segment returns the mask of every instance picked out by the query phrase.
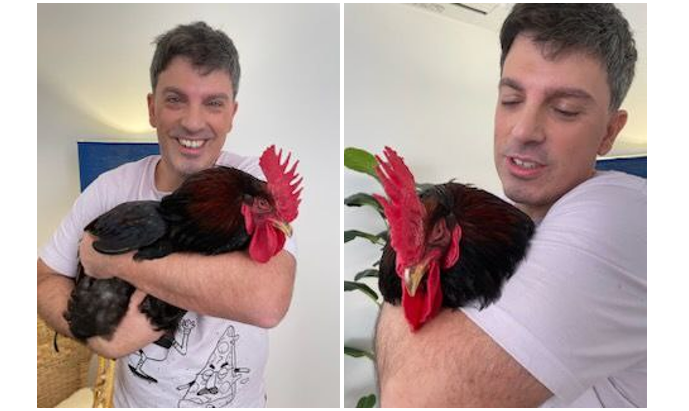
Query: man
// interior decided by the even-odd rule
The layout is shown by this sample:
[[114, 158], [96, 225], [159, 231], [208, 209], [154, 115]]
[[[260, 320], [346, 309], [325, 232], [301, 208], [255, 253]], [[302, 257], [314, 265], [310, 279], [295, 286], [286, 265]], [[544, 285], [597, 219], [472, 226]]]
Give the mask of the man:
[[400, 308], [384, 305], [377, 328], [376, 351], [382, 406], [519, 407], [523, 406], [646, 407], [646, 180], [620, 173], [599, 173], [594, 170], [596, 155], [606, 154], [626, 122], [628, 113], [619, 109], [633, 78], [636, 52], [627, 21], [612, 4], [535, 4], [515, 6], [501, 29], [501, 76], [495, 118], [495, 164], [506, 195], [539, 225], [527, 256], [504, 289], [502, 299], [482, 311], [470, 307], [458, 312], [445, 310], [415, 334], [410, 333]]
[[[197, 406], [242, 407], [264, 406], [266, 398], [263, 377], [268, 345], [266, 328], [274, 327], [281, 321], [290, 304], [295, 272], [294, 243], [289, 239], [282, 251], [264, 264], [255, 263], [242, 252], [213, 256], [174, 254], [162, 259], [139, 262], [132, 261], [132, 253], [118, 256], [105, 256], [91, 249], [92, 237], [82, 232], [85, 225], [102, 213], [125, 201], [159, 199], [178, 187], [188, 175], [218, 164], [241, 169], [263, 179], [257, 160], [221, 151], [238, 107], [236, 99], [240, 75], [237, 50], [226, 34], [200, 22], [177, 27], [159, 37], [151, 66], [152, 93], [148, 95], [149, 122], [157, 131], [161, 154], [128, 164], [103, 174], [85, 190], [50, 241], [41, 252], [38, 262], [38, 311], [47, 323], [63, 335], [71, 335], [63, 316], [76, 273], [77, 249], [86, 271], [98, 278], [119, 277], [137, 286], [127, 314], [110, 341], [95, 336], [87, 341], [89, 347], [104, 357], [118, 358], [114, 401], [116, 406], [157, 407]], [[189, 311], [173, 336], [155, 331], [136, 307], [146, 294], [150, 294]]]

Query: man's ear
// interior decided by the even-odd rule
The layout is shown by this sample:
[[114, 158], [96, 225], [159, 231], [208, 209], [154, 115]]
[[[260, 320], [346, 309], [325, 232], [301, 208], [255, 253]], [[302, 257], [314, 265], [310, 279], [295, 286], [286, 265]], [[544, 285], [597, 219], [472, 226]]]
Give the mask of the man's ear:
[[151, 127], [156, 128], [157, 126], [157, 122], [155, 110], [155, 98], [154, 94], [150, 93], [147, 96], [147, 102], [149, 118], [149, 123]]
[[229, 128], [228, 133], [233, 129], [233, 126], [234, 118], [237, 112], [239, 104], [237, 101], [233, 101], [233, 107], [231, 110], [231, 115]]
[[611, 149], [617, 136], [626, 124], [628, 117], [628, 113], [624, 110], [617, 110], [611, 117], [607, 126], [606, 133], [599, 146], [597, 154], [601, 156], [607, 154]]

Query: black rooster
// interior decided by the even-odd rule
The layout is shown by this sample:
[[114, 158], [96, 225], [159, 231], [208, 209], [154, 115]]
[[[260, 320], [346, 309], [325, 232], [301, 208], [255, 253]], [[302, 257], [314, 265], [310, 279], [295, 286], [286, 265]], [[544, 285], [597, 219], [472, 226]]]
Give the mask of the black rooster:
[[[225, 167], [216, 167], [193, 174], [175, 191], [160, 201], [134, 201], [121, 204], [92, 221], [85, 230], [98, 238], [93, 242], [93, 249], [105, 254], [121, 254], [136, 250], [133, 258], [138, 261], [160, 258], [175, 252], [193, 252], [210, 255], [248, 249], [250, 258], [259, 262], [266, 262], [283, 248], [286, 237], [292, 234], [289, 223], [297, 217], [301, 180], [296, 173], [297, 162], [288, 170], [290, 156], [281, 164], [282, 151], [278, 154], [272, 145], [262, 155], [259, 163], [266, 177], [264, 182], [241, 170]], [[130, 298], [136, 288], [119, 278], [98, 279], [88, 276], [79, 263], [76, 283], [64, 315], [74, 336], [82, 341], [95, 335], [110, 339], [127, 310]], [[174, 331], [186, 311], [149, 295], [138, 306], [157, 330]]]
[[520, 210], [488, 192], [470, 186], [452, 182], [433, 186], [417, 196], [414, 177], [396, 152], [387, 147], [384, 152], [387, 162], [378, 157], [377, 172], [388, 198], [376, 195], [384, 210], [390, 228], [390, 240], [384, 248], [380, 266], [379, 287], [386, 302], [396, 305], [401, 302], [407, 319], [413, 330], [417, 330], [443, 307], [456, 308], [475, 302], [484, 307], [499, 298], [503, 283], [510, 277], [525, 254], [534, 229], [533, 221]]

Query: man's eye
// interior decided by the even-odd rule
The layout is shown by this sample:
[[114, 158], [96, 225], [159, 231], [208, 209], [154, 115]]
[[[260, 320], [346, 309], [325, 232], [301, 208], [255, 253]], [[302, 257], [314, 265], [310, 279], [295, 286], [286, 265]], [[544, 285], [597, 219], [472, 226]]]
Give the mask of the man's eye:
[[500, 104], [507, 107], [514, 106], [520, 103], [520, 101], [518, 100], [502, 100]]
[[577, 111], [573, 111], [560, 109], [558, 108], [554, 108], [554, 111], [559, 115], [565, 118], [570, 119], [576, 118], [580, 113]]
[[215, 100], [208, 102], [207, 105], [214, 108], [221, 108], [224, 106], [224, 102], [220, 100]]
[[177, 96], [169, 96], [164, 100], [168, 103], [173, 104], [180, 103], [181, 101], [181, 99]]

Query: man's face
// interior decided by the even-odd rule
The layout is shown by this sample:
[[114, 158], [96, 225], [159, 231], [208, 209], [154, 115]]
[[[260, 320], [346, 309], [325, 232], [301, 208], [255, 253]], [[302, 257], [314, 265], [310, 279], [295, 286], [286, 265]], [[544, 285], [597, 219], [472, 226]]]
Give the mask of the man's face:
[[514, 41], [504, 63], [495, 117], [494, 156], [496, 166], [506, 196], [515, 202], [534, 218], [541, 218], [552, 204], [568, 191], [593, 175], [596, 155], [603, 155], [609, 151], [617, 134], [626, 123], [626, 111], [611, 112], [609, 108], [610, 96], [605, 69], [597, 59], [580, 52], [565, 52], [552, 59], [543, 56], [541, 47], [523, 35], [519, 35]]
[[160, 73], [155, 91], [148, 96], [149, 122], [157, 131], [162, 158], [156, 173], [156, 182], [162, 190], [173, 190], [186, 176], [213, 166], [225, 142], [226, 135], [230, 132], [237, 105], [233, 97], [233, 88], [229, 75], [221, 70], [216, 70], [204, 75], [191, 65], [187, 59], [178, 56], [172, 60], [164, 71]]

